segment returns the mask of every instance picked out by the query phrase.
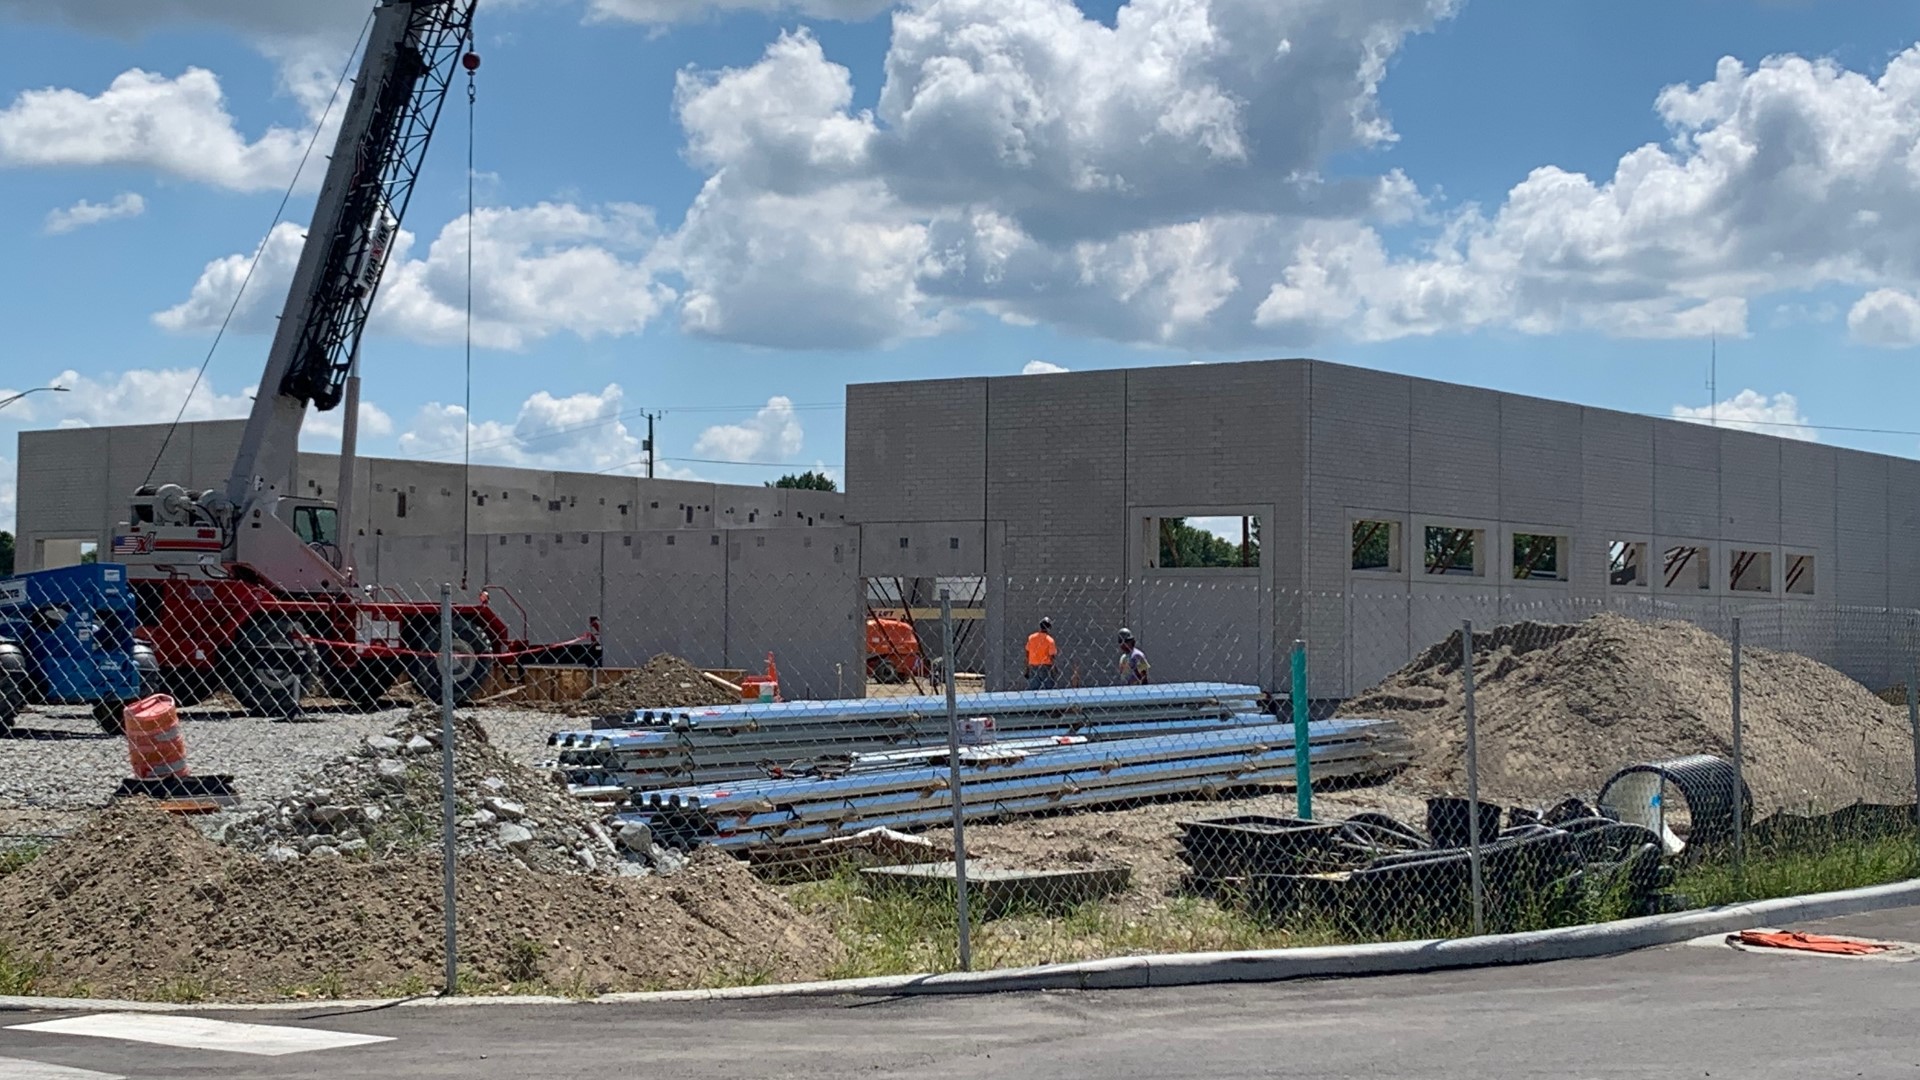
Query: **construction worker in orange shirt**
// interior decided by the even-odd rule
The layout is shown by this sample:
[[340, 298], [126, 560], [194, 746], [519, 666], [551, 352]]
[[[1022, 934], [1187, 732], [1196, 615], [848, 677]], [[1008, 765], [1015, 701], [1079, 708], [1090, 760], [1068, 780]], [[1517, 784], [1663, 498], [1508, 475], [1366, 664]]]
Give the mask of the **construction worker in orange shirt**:
[[1027, 638], [1026, 647], [1028, 690], [1046, 690], [1056, 688], [1055, 662], [1058, 652], [1058, 646], [1051, 633], [1051, 617], [1043, 617], [1039, 623], [1039, 628]]

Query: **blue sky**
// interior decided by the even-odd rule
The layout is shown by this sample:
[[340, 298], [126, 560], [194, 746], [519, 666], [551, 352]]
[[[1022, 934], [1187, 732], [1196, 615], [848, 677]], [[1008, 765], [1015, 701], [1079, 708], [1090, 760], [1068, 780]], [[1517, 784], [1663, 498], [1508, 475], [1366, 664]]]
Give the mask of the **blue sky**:
[[[796, 465], [842, 466], [841, 393], [849, 381], [1304, 355], [1649, 413], [1708, 408], [1708, 343], [1718, 338], [1720, 418], [1771, 432], [1905, 455], [1920, 449], [1910, 412], [1920, 311], [1920, 6], [1888, 0], [1628, 0], [1604, 5], [1508, 0], [529, 0], [480, 0], [473, 439], [479, 461], [633, 471], [644, 410], [663, 411], [659, 439], [670, 474], [755, 483]], [[73, 382], [0, 411], [0, 528], [12, 520], [13, 432], [42, 425], [166, 420], [177, 410], [279, 201], [366, 9], [273, 0], [0, 1], [0, 315], [8, 329], [0, 389]], [[462, 426], [466, 114], [458, 96], [444, 116], [366, 347], [366, 453], [457, 458]], [[291, 224], [275, 236], [187, 415], [236, 415], [255, 383], [298, 241]], [[309, 213], [317, 164], [289, 204], [294, 226]], [[313, 421], [309, 446], [325, 448], [338, 416]]]

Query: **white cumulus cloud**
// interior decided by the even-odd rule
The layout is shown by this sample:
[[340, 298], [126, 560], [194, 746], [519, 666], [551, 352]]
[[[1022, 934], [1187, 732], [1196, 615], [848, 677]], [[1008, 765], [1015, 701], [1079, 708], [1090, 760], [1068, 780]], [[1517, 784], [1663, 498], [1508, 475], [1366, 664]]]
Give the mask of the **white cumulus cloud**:
[[1744, 389], [1732, 397], [1713, 405], [1694, 407], [1675, 404], [1671, 414], [1676, 419], [1807, 441], [1817, 441], [1818, 437], [1793, 394], [1781, 392], [1769, 396], [1750, 389]]
[[[0, 114], [0, 167], [104, 167], [148, 169], [161, 174], [242, 192], [284, 189], [293, 177], [311, 133], [274, 125], [252, 140], [239, 132], [217, 77], [205, 69], [189, 68], [175, 78], [134, 68], [118, 76], [96, 96], [72, 89], [50, 88], [23, 91]], [[309, 169], [305, 181], [316, 187], [319, 169]]]
[[611, 383], [599, 391], [556, 396], [546, 391], [537, 392], [522, 403], [512, 423], [493, 420], [470, 421], [463, 406], [432, 402], [420, 408], [397, 441], [402, 456], [435, 460], [460, 460], [469, 449], [462, 441], [468, 437], [473, 462], [520, 467], [557, 468], [575, 471], [632, 473], [641, 469], [645, 457], [640, 438], [627, 427], [624, 389]]
[[1036, 375], [1066, 373], [1070, 370], [1064, 366], [1047, 361], [1036, 359], [1029, 361], [1022, 367], [1021, 375]]
[[[309, 446], [330, 451], [337, 450], [344, 434], [344, 408], [338, 408], [331, 411], [310, 413], [302, 428], [301, 441], [303, 447]], [[377, 404], [363, 400], [359, 404], [357, 438], [361, 440], [387, 438], [395, 432], [394, 419]]]
[[746, 11], [768, 13], [796, 12], [804, 15], [832, 19], [857, 21], [872, 17], [890, 8], [895, 0], [588, 0], [589, 18], [594, 20], [625, 21], [652, 24], [687, 22], [726, 12]]
[[1920, 343], [1920, 298], [1909, 292], [1892, 288], [1881, 288], [1868, 293], [1855, 303], [1847, 314], [1848, 331], [1854, 341], [1864, 344], [1892, 348], [1910, 347]]
[[9, 456], [0, 453], [0, 531], [14, 532], [16, 528], [17, 502], [17, 463]]
[[105, 203], [96, 203], [83, 199], [68, 207], [50, 211], [44, 221], [43, 230], [50, 235], [58, 235], [114, 220], [136, 217], [144, 213], [146, 206], [144, 198], [137, 193], [127, 192]]
[[[513, 350], [563, 331], [585, 338], [639, 332], [673, 296], [656, 282], [645, 260], [656, 238], [651, 214], [630, 203], [596, 207], [543, 203], [524, 208], [485, 208], [475, 211], [473, 225], [473, 329], [476, 345]], [[370, 323], [370, 330], [432, 344], [452, 344], [464, 339], [467, 270], [467, 224], [464, 215], [445, 225], [422, 258], [415, 258], [415, 234], [403, 229], [396, 241]], [[157, 326], [178, 333], [205, 333], [219, 327], [257, 254], [260, 262], [235, 314], [235, 326], [244, 331], [269, 332], [287, 293], [302, 246], [302, 228], [283, 222], [269, 234], [263, 251], [225, 256], [209, 263], [182, 302], [152, 316]]]
[[704, 430], [695, 441], [694, 454], [729, 462], [775, 462], [793, 457], [802, 449], [804, 438], [803, 428], [790, 399], [783, 396], [771, 397], [752, 419], [738, 424], [716, 425]]

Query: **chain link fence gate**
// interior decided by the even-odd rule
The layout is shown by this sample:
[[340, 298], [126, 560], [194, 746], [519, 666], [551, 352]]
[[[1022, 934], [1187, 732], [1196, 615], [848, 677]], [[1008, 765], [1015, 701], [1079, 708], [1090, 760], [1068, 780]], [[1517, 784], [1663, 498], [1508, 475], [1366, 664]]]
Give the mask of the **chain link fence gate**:
[[[1246, 576], [1016, 577], [906, 581], [732, 571], [690, 560], [634, 579], [631, 593], [524, 573], [511, 591], [425, 582], [379, 588], [388, 618], [343, 629], [298, 609], [255, 624], [203, 602], [189, 642], [155, 640], [138, 595], [98, 573], [0, 600], [0, 707], [0, 991], [205, 1001], [521, 991], [572, 994], [1021, 965], [1126, 954], [1423, 938], [1541, 927], [1913, 877], [1920, 841], [1914, 813], [1916, 613], [1817, 603], [1485, 597], [1467, 591], [1298, 593]], [[134, 706], [158, 690], [173, 707]]]

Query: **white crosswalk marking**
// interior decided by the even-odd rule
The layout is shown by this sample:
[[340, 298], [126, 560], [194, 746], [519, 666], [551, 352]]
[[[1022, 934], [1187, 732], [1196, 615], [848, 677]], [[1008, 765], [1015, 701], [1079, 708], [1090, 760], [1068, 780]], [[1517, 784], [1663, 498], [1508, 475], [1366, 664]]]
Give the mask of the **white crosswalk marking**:
[[124, 1076], [21, 1059], [0, 1057], [0, 1080], [125, 1080]]
[[116, 1039], [191, 1049], [213, 1050], [267, 1056], [275, 1056], [391, 1041], [388, 1037], [298, 1027], [237, 1023], [171, 1014], [107, 1013], [82, 1016], [11, 1026], [12, 1030]]

